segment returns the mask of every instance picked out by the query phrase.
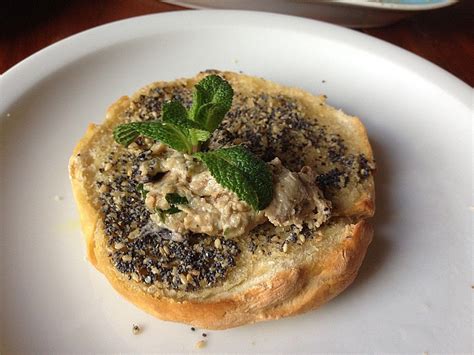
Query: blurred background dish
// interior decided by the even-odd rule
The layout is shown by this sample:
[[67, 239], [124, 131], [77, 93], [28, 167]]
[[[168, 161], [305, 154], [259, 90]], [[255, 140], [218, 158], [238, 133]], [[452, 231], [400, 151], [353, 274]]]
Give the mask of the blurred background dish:
[[379, 27], [391, 24], [413, 15], [418, 12], [437, 9], [455, 4], [458, 0], [328, 0], [257, 0], [174, 0], [164, 1], [164, 2], [196, 9], [236, 9], [272, 12], [306, 17], [354, 28], [362, 28]]

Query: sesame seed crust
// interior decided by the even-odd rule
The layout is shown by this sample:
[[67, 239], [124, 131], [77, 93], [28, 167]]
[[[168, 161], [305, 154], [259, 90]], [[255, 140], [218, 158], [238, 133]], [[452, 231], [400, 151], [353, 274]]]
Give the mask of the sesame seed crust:
[[[168, 289], [188, 291], [212, 287], [225, 279], [230, 269], [236, 266], [242, 247], [257, 255], [271, 255], [279, 252], [286, 253], [292, 244], [303, 245], [306, 234], [310, 239], [314, 232], [306, 223], [302, 231], [294, 227], [278, 228], [267, 223], [253, 230], [245, 240], [226, 240], [199, 234], [188, 234], [182, 242], [172, 241], [169, 230], [144, 228], [150, 224], [150, 213], [146, 208], [138, 187], [142, 181], [150, 181], [157, 176], [143, 176], [141, 166], [147, 166], [150, 171], [158, 163], [153, 151], [153, 142], [141, 138], [126, 149], [114, 143], [105, 157], [96, 175], [96, 184], [98, 191], [98, 200], [103, 216], [105, 232], [108, 238], [109, 257], [117, 270], [129, 278], [148, 286], [153, 285]], [[214, 133], [209, 144], [210, 149], [242, 144], [267, 162], [278, 156], [290, 170], [299, 171], [304, 165], [310, 165], [318, 171], [316, 182], [327, 198], [331, 198], [335, 191], [347, 186], [351, 181], [360, 181], [366, 179], [373, 169], [373, 164], [362, 153], [357, 155], [348, 151], [347, 145], [340, 135], [331, 131], [315, 117], [307, 117], [302, 106], [295, 99], [282, 95], [268, 95], [264, 93], [248, 96], [236, 92], [232, 108], [218, 129]], [[169, 87], [157, 87], [141, 94], [131, 102], [125, 113], [125, 121], [145, 121], [159, 119], [162, 103], [171, 99], [178, 100], [190, 107], [193, 92], [184, 85], [174, 85]], [[315, 154], [300, 154], [308, 151]], [[330, 163], [330, 171], [326, 168]]]

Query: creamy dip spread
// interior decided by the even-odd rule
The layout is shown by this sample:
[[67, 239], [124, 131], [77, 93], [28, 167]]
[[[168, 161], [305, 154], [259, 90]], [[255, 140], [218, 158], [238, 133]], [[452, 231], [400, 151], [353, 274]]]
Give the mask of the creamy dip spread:
[[[310, 167], [304, 166], [299, 173], [291, 172], [283, 166], [280, 160], [276, 158], [269, 163], [273, 173], [274, 195], [271, 204], [265, 209], [261, 211], [255, 211], [245, 202], [239, 199], [236, 194], [220, 185], [211, 175], [202, 162], [189, 155], [178, 152], [166, 147], [161, 143], [157, 143], [150, 149], [157, 153], [158, 162], [150, 167], [146, 162], [139, 167], [144, 179], [150, 172], [155, 175], [159, 173], [164, 174], [158, 181], [146, 183], [144, 187], [147, 192], [145, 203], [151, 214], [151, 219], [158, 225], [179, 234], [184, 234], [190, 231], [194, 233], [201, 233], [213, 236], [224, 236], [228, 238], [244, 235], [258, 225], [268, 221], [276, 226], [286, 226], [295, 225], [301, 228], [304, 222], [317, 228], [328, 219], [330, 214], [330, 203], [324, 199], [321, 192], [315, 184], [315, 174]], [[179, 212], [166, 215], [162, 213], [172, 207], [165, 197], [169, 194], [176, 194], [186, 198], [187, 203], [178, 206]]]
[[[177, 233], [183, 234], [189, 231], [196, 233], [201, 233], [216, 236], [223, 236], [230, 237], [244, 234], [257, 225], [265, 221], [263, 213], [254, 211], [249, 205], [238, 198], [236, 194], [222, 187], [210, 174], [203, 163], [189, 155], [181, 153], [165, 147], [159, 156], [160, 160], [158, 168], [161, 173], [165, 173], [163, 177], [156, 182], [151, 182], [144, 185], [145, 190], [148, 191], [145, 203], [151, 214], [151, 219], [158, 225], [169, 229]], [[172, 207], [165, 198], [169, 193], [175, 193], [187, 199], [188, 203], [179, 205], [180, 212], [164, 216], [158, 211], [164, 211]]]
[[292, 172], [285, 168], [279, 158], [274, 158], [270, 164], [273, 173], [274, 193], [273, 199], [269, 206], [264, 210], [265, 217], [275, 226], [289, 226], [294, 225], [301, 229], [304, 223], [312, 227], [317, 228], [330, 218], [331, 207], [331, 203], [324, 198], [322, 193], [316, 185], [315, 180], [316, 174], [310, 167], [304, 166], [299, 173]]

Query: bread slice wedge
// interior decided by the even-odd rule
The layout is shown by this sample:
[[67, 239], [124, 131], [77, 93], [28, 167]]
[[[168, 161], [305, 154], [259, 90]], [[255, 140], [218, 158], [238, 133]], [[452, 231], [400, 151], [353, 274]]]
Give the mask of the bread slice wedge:
[[[286, 87], [258, 78], [230, 72], [206, 71], [192, 78], [149, 84], [130, 97], [124, 96], [111, 105], [102, 125], [90, 125], [71, 156], [69, 167], [71, 183], [80, 214], [82, 228], [86, 241], [88, 259], [109, 281], [116, 290], [135, 305], [160, 319], [180, 322], [208, 329], [223, 329], [298, 314], [320, 306], [344, 290], [355, 278], [373, 234], [372, 229], [366, 219], [374, 214], [374, 159], [365, 129], [359, 119], [327, 105], [324, 97], [314, 96], [300, 89]], [[136, 190], [137, 164], [154, 158], [149, 143], [145, 139], [127, 150], [114, 142], [112, 132], [116, 124], [158, 118], [163, 100], [174, 98], [190, 104], [192, 86], [209, 73], [220, 75], [230, 82], [235, 93], [232, 109], [209, 142], [211, 148], [242, 143], [266, 161], [278, 156], [284, 165], [295, 171], [306, 165], [312, 167], [318, 174], [316, 182], [333, 205], [332, 218], [319, 228], [301, 231], [264, 224], [246, 235], [230, 240], [220, 237], [203, 236], [181, 242], [170, 240], [165, 233], [149, 230], [149, 217]]]

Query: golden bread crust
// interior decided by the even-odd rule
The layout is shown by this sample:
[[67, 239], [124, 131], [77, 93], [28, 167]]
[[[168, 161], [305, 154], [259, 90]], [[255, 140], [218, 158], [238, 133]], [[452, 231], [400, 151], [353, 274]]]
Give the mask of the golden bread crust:
[[[351, 216], [351, 222], [346, 222], [341, 230], [341, 236], [336, 243], [327, 246], [327, 252], [317, 258], [311, 258], [280, 268], [274, 273], [247, 288], [229, 291], [219, 295], [212, 295], [201, 299], [197, 297], [186, 299], [173, 297], [163, 293], [150, 294], [134, 281], [121, 276], [112, 264], [106, 250], [106, 240], [101, 213], [91, 197], [93, 193], [87, 167], [93, 157], [90, 153], [101, 135], [119, 122], [120, 115], [130, 106], [131, 98], [122, 97], [108, 109], [106, 122], [100, 126], [91, 124], [75, 149], [69, 163], [69, 170], [73, 191], [79, 211], [85, 240], [88, 260], [102, 273], [119, 293], [138, 307], [161, 319], [185, 323], [208, 329], [224, 329], [265, 320], [275, 319], [301, 313], [320, 306], [341, 292], [353, 281], [364, 258], [368, 246], [372, 239], [373, 231], [365, 218], [373, 215], [375, 208], [374, 186], [372, 176], [356, 201], [344, 209], [344, 216]], [[320, 110], [320, 104], [323, 100], [298, 89], [285, 87], [260, 79], [233, 73], [219, 73], [227, 79], [256, 90], [263, 90], [270, 93], [279, 93], [300, 99], [308, 105], [314, 105], [314, 110]], [[328, 106], [326, 109], [335, 117], [350, 123], [351, 135], [358, 138], [355, 143], [368, 159], [373, 160], [373, 155], [364, 127], [358, 118], [349, 116]], [[206, 74], [201, 74], [184, 82], [190, 87]], [[147, 91], [149, 86], [138, 92], [135, 96]], [[153, 87], [161, 84], [156, 82]]]

